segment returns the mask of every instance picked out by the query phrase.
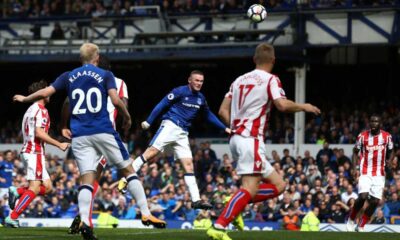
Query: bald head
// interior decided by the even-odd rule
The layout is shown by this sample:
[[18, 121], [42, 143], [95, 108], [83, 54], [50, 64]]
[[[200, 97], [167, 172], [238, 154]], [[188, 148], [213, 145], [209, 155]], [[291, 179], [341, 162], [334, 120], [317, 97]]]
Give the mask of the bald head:
[[97, 65], [99, 58], [99, 48], [96, 44], [88, 43], [84, 43], [80, 48], [80, 58], [82, 63], [85, 64], [89, 63]]

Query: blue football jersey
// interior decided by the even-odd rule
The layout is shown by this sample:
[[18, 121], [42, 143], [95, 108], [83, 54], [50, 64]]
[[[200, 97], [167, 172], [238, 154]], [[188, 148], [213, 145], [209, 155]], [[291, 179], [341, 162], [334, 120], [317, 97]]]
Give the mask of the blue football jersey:
[[73, 137], [86, 136], [101, 133], [115, 133], [107, 109], [108, 90], [116, 87], [114, 76], [110, 71], [106, 71], [91, 64], [86, 64], [69, 72], [66, 72], [59, 76], [52, 85], [56, 90], [67, 89], [70, 106], [70, 111], [71, 115], [70, 126]]
[[224, 124], [217, 119], [215, 115], [211, 112], [207, 104], [206, 100], [204, 96], [201, 92], [192, 91], [188, 85], [184, 85], [173, 89], [170, 93], [165, 96], [152, 112], [146, 121], [151, 125], [160, 113], [166, 110], [162, 117], [162, 120], [166, 119], [170, 120], [183, 129], [183, 130], [188, 131], [188, 129], [191, 125], [192, 120], [195, 118], [200, 111], [204, 112], [208, 121], [220, 128], [223, 129], [225, 128]]

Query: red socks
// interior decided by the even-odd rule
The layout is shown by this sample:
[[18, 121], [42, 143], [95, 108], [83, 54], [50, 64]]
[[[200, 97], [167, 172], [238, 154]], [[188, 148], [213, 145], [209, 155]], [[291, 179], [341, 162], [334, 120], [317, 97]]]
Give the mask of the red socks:
[[21, 213], [26, 209], [36, 196], [36, 194], [32, 191], [28, 189], [29, 190], [25, 190], [25, 191], [22, 196], [21, 196], [17, 205], [14, 209], [11, 214], [11, 219], [15, 220], [16, 219], [20, 216]]
[[263, 184], [259, 184], [259, 189], [256, 195], [252, 200], [253, 203], [260, 202], [279, 196], [278, 190], [277, 190], [276, 186], [272, 184], [262, 183]]
[[365, 224], [369, 222], [370, 218], [370, 217], [365, 214], [363, 214], [361, 218], [359, 223], [359, 227], [363, 227], [362, 228], [366, 225]]
[[[22, 196], [25, 192], [26, 191], [30, 188], [28, 187], [20, 187], [16, 189], [18, 190], [17, 191], [20, 196]], [[38, 195], [43, 196], [45, 195], [46, 191], [46, 189], [44, 185], [40, 185], [40, 189]]]
[[217, 220], [216, 223], [221, 225], [225, 227], [232, 221], [233, 221], [236, 216], [241, 213], [247, 204], [251, 201], [251, 197], [250, 193], [246, 190], [244, 189], [240, 189], [230, 200]]

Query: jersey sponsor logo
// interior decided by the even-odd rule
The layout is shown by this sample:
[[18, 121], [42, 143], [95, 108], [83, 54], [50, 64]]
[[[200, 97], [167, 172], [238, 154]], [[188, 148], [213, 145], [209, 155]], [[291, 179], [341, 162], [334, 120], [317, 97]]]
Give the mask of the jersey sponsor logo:
[[367, 146], [365, 147], [367, 151], [381, 151], [385, 149], [385, 146], [383, 145], [369, 145], [371, 146]]
[[256, 163], [257, 168], [259, 168], [261, 166], [262, 162], [259, 160], [257, 160]]
[[201, 107], [198, 105], [188, 103], [184, 103], [184, 101], [182, 104], [187, 107], [194, 108], [200, 109], [199, 108]]
[[85, 76], [89, 76], [94, 78], [99, 83], [103, 81], [103, 79], [98, 73], [91, 71], [86, 71], [86, 70], [82, 72], [77, 72], [76, 75], [74, 75], [70, 76], [69, 80], [71, 83], [75, 81], [78, 77]]
[[173, 100], [174, 99], [174, 95], [175, 94], [171, 93], [170, 94], [169, 93], [167, 97], [168, 99], [169, 100]]

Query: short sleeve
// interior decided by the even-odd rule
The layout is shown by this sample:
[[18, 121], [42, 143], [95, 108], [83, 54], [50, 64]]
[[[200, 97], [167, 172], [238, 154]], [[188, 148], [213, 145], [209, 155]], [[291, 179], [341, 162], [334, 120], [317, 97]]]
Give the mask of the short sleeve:
[[285, 93], [285, 92], [282, 87], [282, 85], [278, 77], [273, 76], [270, 81], [269, 83], [268, 90], [269, 95], [271, 96], [273, 100], [275, 100], [281, 98], [286, 98]]
[[67, 87], [67, 85], [69, 77], [69, 72], [65, 72], [59, 76], [51, 85], [57, 91], [68, 88]]
[[115, 78], [112, 72], [108, 71], [107, 70], [104, 77], [106, 88], [107, 90], [112, 89], [117, 89], [116, 84]]
[[35, 117], [35, 127], [45, 128], [47, 124], [47, 120], [45, 110], [39, 109], [36, 114]]
[[391, 150], [393, 149], [393, 142], [392, 137], [389, 133], [388, 137], [387, 144], [388, 149]]

